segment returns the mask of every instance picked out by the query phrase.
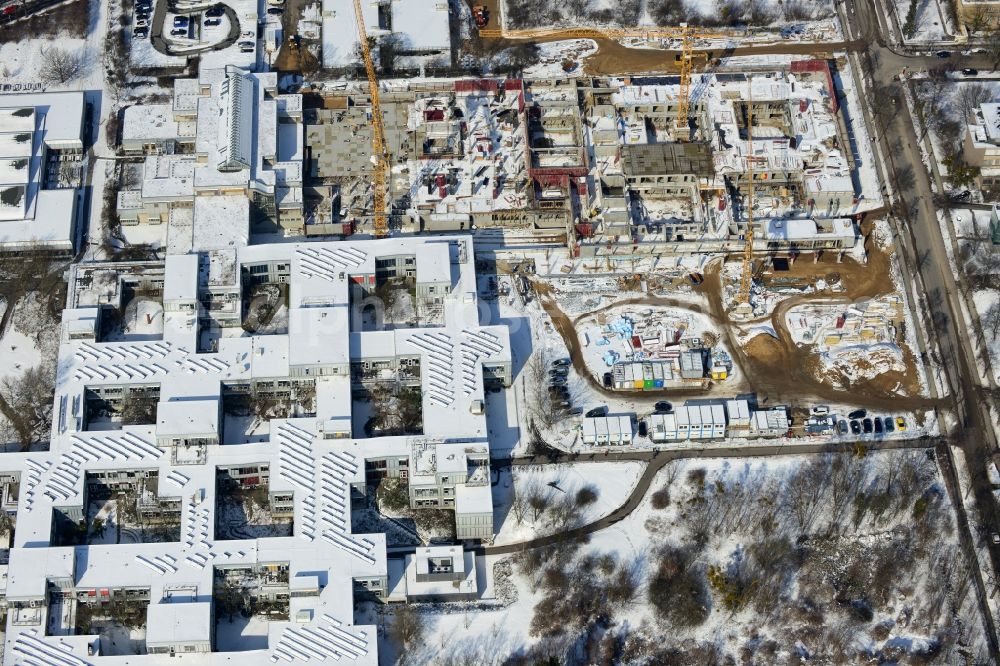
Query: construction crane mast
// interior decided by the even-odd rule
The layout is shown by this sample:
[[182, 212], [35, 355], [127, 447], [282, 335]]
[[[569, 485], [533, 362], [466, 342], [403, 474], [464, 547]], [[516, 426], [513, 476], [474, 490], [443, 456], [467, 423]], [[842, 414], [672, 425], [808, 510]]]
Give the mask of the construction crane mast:
[[373, 179], [373, 208], [375, 237], [380, 238], [388, 235], [388, 218], [386, 212], [386, 198], [389, 163], [383, 118], [380, 102], [378, 80], [368, 41], [367, 31], [365, 26], [361, 0], [353, 0], [362, 54], [368, 80], [371, 103], [373, 160], [374, 164]]
[[737, 307], [750, 308], [750, 291], [752, 284], [754, 238], [753, 223], [754, 187], [754, 172], [753, 165], [754, 161], [752, 128], [753, 122], [753, 107], [752, 83], [748, 78], [747, 133], [747, 165], [746, 172], [748, 180], [746, 215], [746, 229], [743, 261], [740, 286], [737, 301]]
[[694, 40], [701, 38], [723, 38], [735, 35], [719, 32], [712, 33], [698, 31], [684, 23], [677, 27], [659, 28], [588, 28], [508, 30], [495, 28], [479, 30], [479, 35], [484, 38], [527, 39], [552, 38], [559, 39], [616, 39], [634, 37], [650, 39], [681, 39], [681, 51], [679, 60], [680, 76], [679, 107], [675, 125], [676, 129], [687, 129], [689, 117], [690, 101], [690, 85], [695, 59], [707, 58], [707, 54], [694, 52]]
[[690, 84], [694, 55], [693, 46], [695, 37], [706, 35], [694, 33], [688, 24], [684, 23], [680, 25], [682, 45], [680, 63], [679, 109], [675, 123], [676, 129], [686, 129], [688, 124], [690, 100]]

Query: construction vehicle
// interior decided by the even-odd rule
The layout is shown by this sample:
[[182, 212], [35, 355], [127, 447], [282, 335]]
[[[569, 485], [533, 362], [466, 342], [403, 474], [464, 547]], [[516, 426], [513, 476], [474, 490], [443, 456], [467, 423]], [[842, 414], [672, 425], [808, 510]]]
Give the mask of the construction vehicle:
[[368, 80], [371, 102], [373, 159], [373, 204], [374, 230], [376, 238], [388, 236], [388, 217], [386, 211], [386, 198], [389, 163], [384, 124], [379, 95], [379, 84], [372, 57], [363, 15], [361, 0], [354, 0], [354, 6], [362, 55]]
[[680, 72], [680, 83], [678, 113], [674, 124], [679, 131], [687, 129], [689, 121], [691, 75], [694, 68], [695, 59], [708, 60], [707, 54], [702, 52], [694, 53], [694, 41], [698, 39], [736, 37], [738, 33], [703, 32], [682, 22], [679, 27], [661, 28], [602, 28], [538, 29], [511, 30], [501, 29], [484, 29], [480, 25], [479, 36], [485, 38], [522, 39], [529, 40], [543, 38], [570, 39], [606, 39], [641, 38], [653, 40], [672, 39], [680, 39], [681, 47], [677, 62]]
[[489, 21], [489, 12], [486, 6], [482, 5], [477, 5], [472, 7], [472, 14], [477, 27], [477, 28], [482, 29], [488, 25]]

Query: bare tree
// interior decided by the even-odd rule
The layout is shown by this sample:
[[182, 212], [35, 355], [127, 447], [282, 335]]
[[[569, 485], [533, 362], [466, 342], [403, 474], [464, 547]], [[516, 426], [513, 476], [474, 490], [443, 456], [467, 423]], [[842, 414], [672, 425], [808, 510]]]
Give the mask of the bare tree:
[[995, 341], [1000, 333], [1000, 301], [993, 301], [981, 318], [982, 327], [984, 332], [987, 333], [991, 341]]
[[42, 81], [48, 84], [63, 84], [77, 77], [83, 69], [84, 59], [81, 51], [71, 51], [58, 47], [49, 47], [41, 51], [41, 65], [39, 72]]
[[392, 640], [402, 648], [401, 652], [406, 653], [409, 649], [421, 644], [425, 629], [424, 617], [411, 605], [407, 604], [398, 607], [395, 612], [393, 621], [389, 633]]
[[27, 370], [20, 376], [5, 378], [0, 386], [0, 392], [4, 400], [3, 410], [11, 424], [24, 451], [33, 443], [46, 436], [51, 427], [52, 405], [54, 390], [54, 368], [45, 363]]
[[966, 121], [970, 118], [975, 110], [982, 104], [991, 101], [993, 96], [988, 88], [981, 84], [972, 84], [960, 86], [957, 98], [957, 103], [962, 115], [962, 119]]

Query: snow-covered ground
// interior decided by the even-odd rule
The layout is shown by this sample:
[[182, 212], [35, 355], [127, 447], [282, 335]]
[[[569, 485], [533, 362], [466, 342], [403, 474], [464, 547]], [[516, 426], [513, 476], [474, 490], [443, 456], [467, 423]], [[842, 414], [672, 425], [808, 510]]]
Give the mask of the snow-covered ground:
[[893, 0], [892, 5], [900, 25], [905, 29], [906, 21], [912, 2], [916, 7], [913, 36], [905, 36], [905, 42], [930, 42], [950, 39], [952, 28], [943, 8], [939, 4], [938, 0]]
[[637, 462], [598, 462], [535, 466], [521, 466], [501, 470], [497, 484], [493, 487], [495, 543], [499, 545], [519, 542], [599, 520], [621, 506], [636, 484], [646, 464]]
[[269, 621], [261, 616], [257, 615], [246, 618], [239, 614], [235, 614], [230, 622], [227, 618], [217, 619], [215, 626], [215, 651], [222, 652], [233, 652], [263, 649], [267, 647], [267, 638]]
[[[642, 504], [626, 519], [591, 535], [586, 543], [570, 542], [513, 556], [486, 556], [486, 565], [494, 575], [493, 590], [483, 601], [465, 604], [416, 604], [424, 625], [423, 634], [406, 655], [416, 663], [455, 663], [500, 664], [514, 655], [523, 655], [529, 664], [553, 656], [556, 663], [601, 663], [602, 638], [614, 639], [622, 653], [613, 663], [725, 663], [744, 655], [748, 663], [773, 664], [804, 661], [835, 664], [859, 661], [914, 663], [930, 655], [930, 663], [960, 663], [966, 651], [975, 663], [988, 661], [986, 642], [968, 569], [958, 549], [954, 514], [935, 463], [921, 450], [835, 456], [789, 456], [778, 459], [685, 460], [672, 463], [659, 472]], [[400, 648], [390, 642], [393, 607], [370, 619], [380, 624], [380, 652], [387, 663], [394, 663]]]

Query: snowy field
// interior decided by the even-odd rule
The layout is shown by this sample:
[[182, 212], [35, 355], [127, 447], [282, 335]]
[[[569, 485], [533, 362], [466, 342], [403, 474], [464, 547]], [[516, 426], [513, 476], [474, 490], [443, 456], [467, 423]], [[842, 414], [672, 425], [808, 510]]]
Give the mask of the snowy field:
[[[519, 655], [528, 664], [551, 658], [554, 663], [686, 664], [883, 663], [916, 664], [988, 663], [986, 640], [969, 571], [958, 549], [954, 514], [935, 463], [921, 450], [852, 455], [790, 456], [778, 460], [678, 461], [662, 469], [641, 505], [626, 519], [592, 535], [587, 543], [565, 543], [512, 556], [486, 558], [496, 577], [490, 600], [448, 607], [416, 604], [424, 621], [421, 636], [407, 648], [407, 664], [500, 664]], [[393, 616], [381, 616], [387, 642], [379, 648], [391, 663], [400, 646], [391, 644]]]
[[937, 0], [893, 0], [893, 6], [900, 25], [905, 29], [907, 17], [912, 3], [916, 4], [916, 9], [913, 34], [905, 36], [907, 42], [930, 42], [950, 39], [949, 28], [950, 24], [945, 15], [944, 10], [939, 4]]
[[631, 492], [645, 467], [643, 462], [608, 462], [516, 467], [499, 472], [499, 482], [493, 487], [495, 544], [516, 543], [596, 521], [620, 507]]
[[994, 382], [1000, 382], [1000, 281], [996, 277], [1000, 270], [1000, 255], [990, 241], [990, 210], [951, 210], [952, 228], [960, 257], [950, 257], [952, 261], [962, 261], [961, 269], [965, 274], [972, 292], [971, 304], [975, 311], [968, 314], [978, 320], [977, 324], [981, 332], [981, 341], [979, 335], [970, 334], [977, 343], [983, 342], [988, 350]]

